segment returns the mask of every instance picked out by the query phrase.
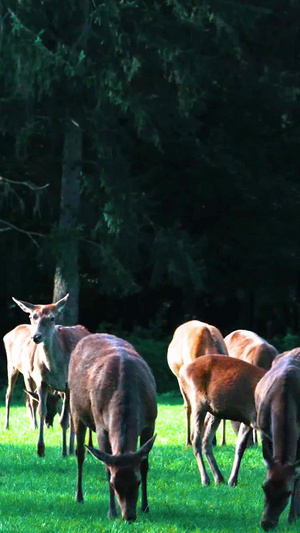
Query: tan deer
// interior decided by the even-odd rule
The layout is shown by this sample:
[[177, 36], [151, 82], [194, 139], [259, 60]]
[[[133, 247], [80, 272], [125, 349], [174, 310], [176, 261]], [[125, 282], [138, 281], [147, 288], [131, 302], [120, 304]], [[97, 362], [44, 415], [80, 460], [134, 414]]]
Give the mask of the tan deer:
[[[4, 429], [9, 429], [9, 420], [11, 399], [19, 374], [23, 374], [26, 391], [34, 393], [36, 389], [36, 385], [33, 380], [30, 374], [30, 363], [33, 359], [37, 345], [32, 341], [31, 334], [31, 328], [29, 324], [23, 324], [16, 327], [5, 335], [3, 338], [7, 359], [7, 367], [8, 385], [6, 395], [6, 409]], [[47, 413], [45, 422], [47, 427], [51, 427], [55, 416], [59, 409], [61, 395], [48, 393], [47, 402]], [[25, 402], [29, 415], [32, 429], [37, 429], [36, 412], [38, 402], [29, 394], [25, 394]]]
[[[39, 456], [45, 456], [44, 427], [47, 410], [47, 398], [49, 390], [63, 393], [63, 406], [61, 418], [62, 435], [63, 439], [62, 448], [62, 455], [66, 456], [67, 452], [66, 436], [69, 416], [69, 392], [67, 382], [69, 360], [72, 351], [80, 339], [90, 334], [88, 330], [80, 325], [69, 327], [65, 327], [55, 324], [58, 315], [65, 305], [69, 294], [55, 303], [44, 305], [40, 304], [36, 305], [12, 298], [24, 312], [29, 314], [31, 324], [30, 329], [30, 335], [37, 348], [24, 350], [23, 373], [27, 382], [35, 385], [39, 404], [39, 416], [40, 420], [37, 452]], [[73, 453], [73, 442], [71, 438], [70, 445], [70, 453]], [[31, 341], [26, 341], [28, 347]]]
[[[217, 355], [207, 355], [196, 359], [192, 363], [182, 366], [179, 375], [182, 390], [186, 402], [190, 407], [192, 415], [192, 433], [191, 438], [195, 457], [199, 468], [202, 484], [207, 486], [210, 481], [204, 465], [202, 453], [203, 449], [213, 474], [216, 483], [221, 483], [225, 480], [219, 469], [214, 456], [212, 446], [212, 441], [221, 419], [235, 420], [242, 423], [236, 445], [235, 456], [231, 475], [228, 483], [231, 487], [237, 485], [239, 468], [251, 429], [255, 426], [256, 413], [255, 406], [255, 388], [266, 373], [265, 370], [241, 360]], [[204, 422], [207, 412], [211, 414], [205, 427]]]
[[[243, 360], [249, 363], [260, 367], [267, 370], [270, 368], [274, 359], [278, 354], [277, 349], [261, 337], [254, 332], [248, 330], [241, 329], [233, 331], [224, 338], [225, 345], [226, 344], [229, 356]], [[253, 430], [253, 438], [248, 440], [252, 443], [257, 443], [257, 434], [256, 430]], [[235, 431], [238, 432], [239, 428], [239, 423], [235, 422], [231, 422]]]
[[[187, 364], [204, 355], [213, 354], [218, 354], [228, 356], [228, 352], [221, 332], [215, 326], [196, 320], [192, 320], [180, 325], [175, 331], [168, 348], [167, 357], [168, 364], [172, 372], [174, 373], [178, 380], [179, 387], [182, 393], [179, 377], [179, 373], [182, 366]], [[191, 444], [190, 431], [190, 416], [191, 418], [190, 406], [186, 403], [183, 393], [184, 405], [186, 412], [186, 430], [187, 434], [186, 441], [187, 446]], [[221, 444], [225, 444], [225, 421], [224, 419], [222, 433]]]

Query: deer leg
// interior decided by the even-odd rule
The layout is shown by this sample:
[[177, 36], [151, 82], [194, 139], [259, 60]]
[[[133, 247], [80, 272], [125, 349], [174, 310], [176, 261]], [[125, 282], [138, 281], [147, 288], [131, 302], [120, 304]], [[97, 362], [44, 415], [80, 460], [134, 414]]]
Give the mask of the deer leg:
[[[290, 523], [296, 520], [300, 515], [300, 475], [296, 477], [291, 498], [291, 501], [289, 513], [287, 521]], [[300, 441], [298, 441], [297, 447], [296, 460], [300, 460]]]
[[[28, 410], [31, 422], [31, 427], [33, 430], [37, 429], [36, 413], [38, 402], [38, 401], [31, 396], [31, 395], [26, 392], [25, 395], [25, 401], [27, 409]], [[35, 387], [34, 381], [30, 378], [24, 376], [24, 380], [26, 391], [27, 391], [34, 391]]]
[[204, 432], [202, 444], [204, 453], [212, 471], [214, 479], [216, 484], [223, 483], [224, 481], [224, 477], [219, 469], [213, 453], [212, 443], [213, 445], [213, 439], [218, 428], [220, 424], [221, 420], [210, 414], [206, 418], [206, 428]]
[[202, 485], [210, 485], [210, 480], [206, 471], [203, 459], [202, 452], [202, 435], [204, 420], [206, 413], [203, 409], [203, 411], [198, 411], [194, 417], [193, 426], [192, 441], [194, 453], [198, 466], [200, 474]]
[[92, 431], [89, 427], [89, 433], [88, 442], [88, 446], [93, 447], [93, 440], [92, 435]]
[[[148, 455], [142, 462], [140, 467], [141, 475], [141, 485], [142, 493], [141, 504], [141, 508], [142, 512], [147, 513], [149, 512], [149, 508], [147, 494], [147, 476], [149, 468]], [[144, 445], [153, 435], [154, 431], [154, 427], [146, 429], [142, 431], [140, 438], [140, 446]]]
[[[109, 484], [109, 507], [108, 518], [113, 519], [117, 517], [117, 514], [115, 502], [115, 494], [113, 489], [110, 484], [110, 478], [111, 476], [109, 468], [105, 465], [107, 479]], [[98, 443], [99, 449], [104, 452], [110, 454], [112, 453], [111, 447], [107, 432], [104, 430], [96, 428], [97, 439]]]
[[300, 477], [299, 477], [295, 480], [294, 485], [293, 492], [291, 497], [291, 501], [289, 513], [287, 521], [288, 521], [288, 523], [294, 522], [300, 515]]
[[4, 430], [9, 429], [9, 416], [11, 399], [14, 388], [19, 374], [19, 370], [13, 369], [13, 371], [8, 372], [8, 385], [6, 395], [6, 410], [5, 419]]
[[186, 395], [182, 386], [180, 380], [178, 380], [179, 387], [184, 401], [184, 405], [186, 416], [186, 447], [189, 447], [191, 444], [191, 428], [190, 430], [191, 408], [190, 403], [187, 396]]
[[253, 429], [253, 444], [256, 445], [258, 444], [257, 430]]
[[236, 486], [238, 481], [238, 475], [242, 458], [245, 450], [247, 446], [247, 442], [250, 435], [252, 431], [252, 428], [248, 426], [241, 422], [239, 429], [238, 436], [235, 449], [235, 454], [234, 461], [230, 477], [228, 483], [229, 486]]
[[69, 455], [74, 455], [74, 445], [75, 435], [74, 426], [71, 414], [71, 412], [69, 412], [69, 425], [70, 429], [69, 442]]
[[221, 445], [226, 445], [226, 421], [224, 418], [222, 421], [222, 432], [221, 441]]
[[37, 392], [39, 400], [39, 413], [40, 419], [39, 436], [37, 448], [37, 454], [41, 457], [45, 455], [44, 432], [45, 419], [47, 412], [47, 408], [46, 404], [48, 393], [48, 388], [46, 384], [42, 382], [37, 389]]
[[69, 402], [69, 391], [63, 393], [62, 397], [63, 399], [63, 405], [60, 420], [60, 424], [62, 431], [62, 456], [65, 457], [67, 456], [67, 430], [68, 426], [70, 409]]
[[75, 423], [75, 427], [77, 444], [76, 451], [77, 461], [78, 473], [77, 482], [76, 501], [82, 504], [84, 500], [82, 486], [82, 480], [83, 466], [85, 455], [85, 448], [84, 446], [86, 430], [86, 426], [78, 419]]

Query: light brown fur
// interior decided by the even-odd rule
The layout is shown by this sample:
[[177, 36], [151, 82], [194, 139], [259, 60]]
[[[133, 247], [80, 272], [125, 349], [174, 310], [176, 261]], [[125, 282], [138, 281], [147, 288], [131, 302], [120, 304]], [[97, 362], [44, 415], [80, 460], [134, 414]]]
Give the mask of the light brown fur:
[[[270, 344], [264, 339], [255, 333], [248, 330], [240, 329], [232, 332], [223, 339], [227, 347], [228, 353], [230, 357], [234, 357], [268, 370], [271, 366], [274, 359], [278, 354], [278, 352], [275, 347]], [[249, 440], [249, 444], [257, 443], [257, 433], [254, 429], [253, 434]], [[233, 422], [232, 425], [237, 434], [239, 430], [239, 423]]]
[[225, 345], [226, 344], [229, 356], [244, 360], [251, 364], [256, 365], [267, 370], [270, 368], [274, 359], [279, 354], [275, 347], [270, 344], [265, 340], [252, 331], [239, 329], [232, 332], [224, 338]]
[[[168, 364], [171, 370], [178, 379], [179, 387], [181, 389], [179, 377], [179, 373], [182, 366], [190, 363], [201, 356], [211, 354], [219, 354], [228, 355], [227, 349], [221, 333], [215, 326], [196, 320], [192, 320], [180, 325], [174, 332], [173, 338], [168, 347], [167, 358]], [[186, 443], [188, 446], [191, 442], [190, 437], [190, 410], [184, 399], [184, 406], [186, 410], [186, 422], [187, 436]], [[222, 440], [220, 444], [225, 444], [225, 420], [223, 426]]]
[[[37, 452], [39, 456], [43, 456], [45, 452], [44, 437], [44, 426], [47, 409], [46, 402], [49, 389], [64, 393], [63, 396], [63, 407], [61, 421], [63, 440], [63, 447], [62, 454], [66, 456], [66, 433], [68, 424], [69, 408], [69, 394], [67, 382], [69, 360], [72, 351], [80, 339], [91, 334], [88, 330], [82, 326], [63, 327], [55, 324], [55, 320], [67, 301], [68, 295], [54, 304], [42, 305], [36, 305], [26, 302], [13, 299], [19, 306], [22, 310], [30, 315], [30, 330], [31, 338], [36, 345], [36, 349], [23, 352], [28, 359], [26, 366], [26, 372], [36, 385], [37, 392], [39, 403], [40, 424], [39, 429], [39, 438], [37, 448]], [[71, 448], [70, 453], [73, 453], [73, 445], [71, 440]]]
[[[215, 461], [212, 449], [212, 441], [221, 419], [236, 420], [243, 423], [236, 447], [234, 464], [228, 485], [236, 485], [241, 461], [251, 429], [245, 426], [253, 426], [255, 419], [255, 412], [254, 391], [257, 384], [264, 375], [266, 371], [248, 363], [237, 359], [224, 357], [219, 355], [207, 355], [199, 358], [188, 365], [182, 366], [179, 376], [182, 391], [191, 410], [193, 423], [192, 428], [192, 441], [194, 452], [199, 468], [202, 484], [206, 485], [210, 483], [204, 464], [202, 456], [202, 447], [209, 463], [216, 483], [225, 481]], [[211, 414], [203, 436], [204, 420], [208, 412]]]
[[[27, 324], [23, 324], [16, 327], [5, 335], [3, 338], [7, 359], [7, 365], [8, 385], [6, 395], [6, 412], [4, 429], [9, 429], [9, 417], [11, 398], [17, 380], [20, 373], [23, 375], [26, 391], [33, 393], [36, 389], [36, 385], [32, 377], [32, 373], [37, 345], [32, 341], [31, 334], [31, 326]], [[55, 394], [50, 394], [47, 398], [47, 415], [46, 424], [50, 427], [53, 423], [53, 419], [57, 411], [59, 396]], [[36, 407], [37, 403], [29, 394], [25, 394], [25, 400], [31, 422], [31, 428], [37, 429], [36, 414]]]

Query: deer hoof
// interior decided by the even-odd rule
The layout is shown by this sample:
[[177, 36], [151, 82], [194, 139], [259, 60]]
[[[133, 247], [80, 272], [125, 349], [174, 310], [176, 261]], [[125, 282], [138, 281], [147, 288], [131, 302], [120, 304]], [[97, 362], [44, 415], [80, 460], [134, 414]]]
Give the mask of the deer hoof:
[[45, 455], [45, 445], [43, 444], [38, 444], [37, 451], [37, 455], [40, 457], [44, 457]]
[[228, 484], [228, 486], [233, 487], [237, 486], [237, 480], [235, 479], [229, 479]]

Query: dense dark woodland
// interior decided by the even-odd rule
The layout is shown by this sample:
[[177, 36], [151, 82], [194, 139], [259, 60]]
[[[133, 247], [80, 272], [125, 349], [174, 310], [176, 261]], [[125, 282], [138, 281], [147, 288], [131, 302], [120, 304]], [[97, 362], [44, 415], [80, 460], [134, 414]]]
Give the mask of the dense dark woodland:
[[[11, 296], [36, 303], [47, 303], [70, 292], [69, 315], [61, 319], [66, 323], [80, 322], [90, 328], [169, 341], [176, 326], [192, 317], [215, 324], [224, 335], [236, 328], [249, 328], [270, 339], [299, 331], [300, 315], [300, 35], [299, 31], [300, 5], [298, 0], [231, 1], [141, 0], [99, 2], [95, 0], [1, 0], [0, 5], [0, 200], [1, 204], [0, 239], [1, 255], [0, 336], [16, 325], [29, 319], [12, 303]], [[4, 348], [0, 353], [5, 381]], [[165, 360], [165, 353], [153, 354]]]

